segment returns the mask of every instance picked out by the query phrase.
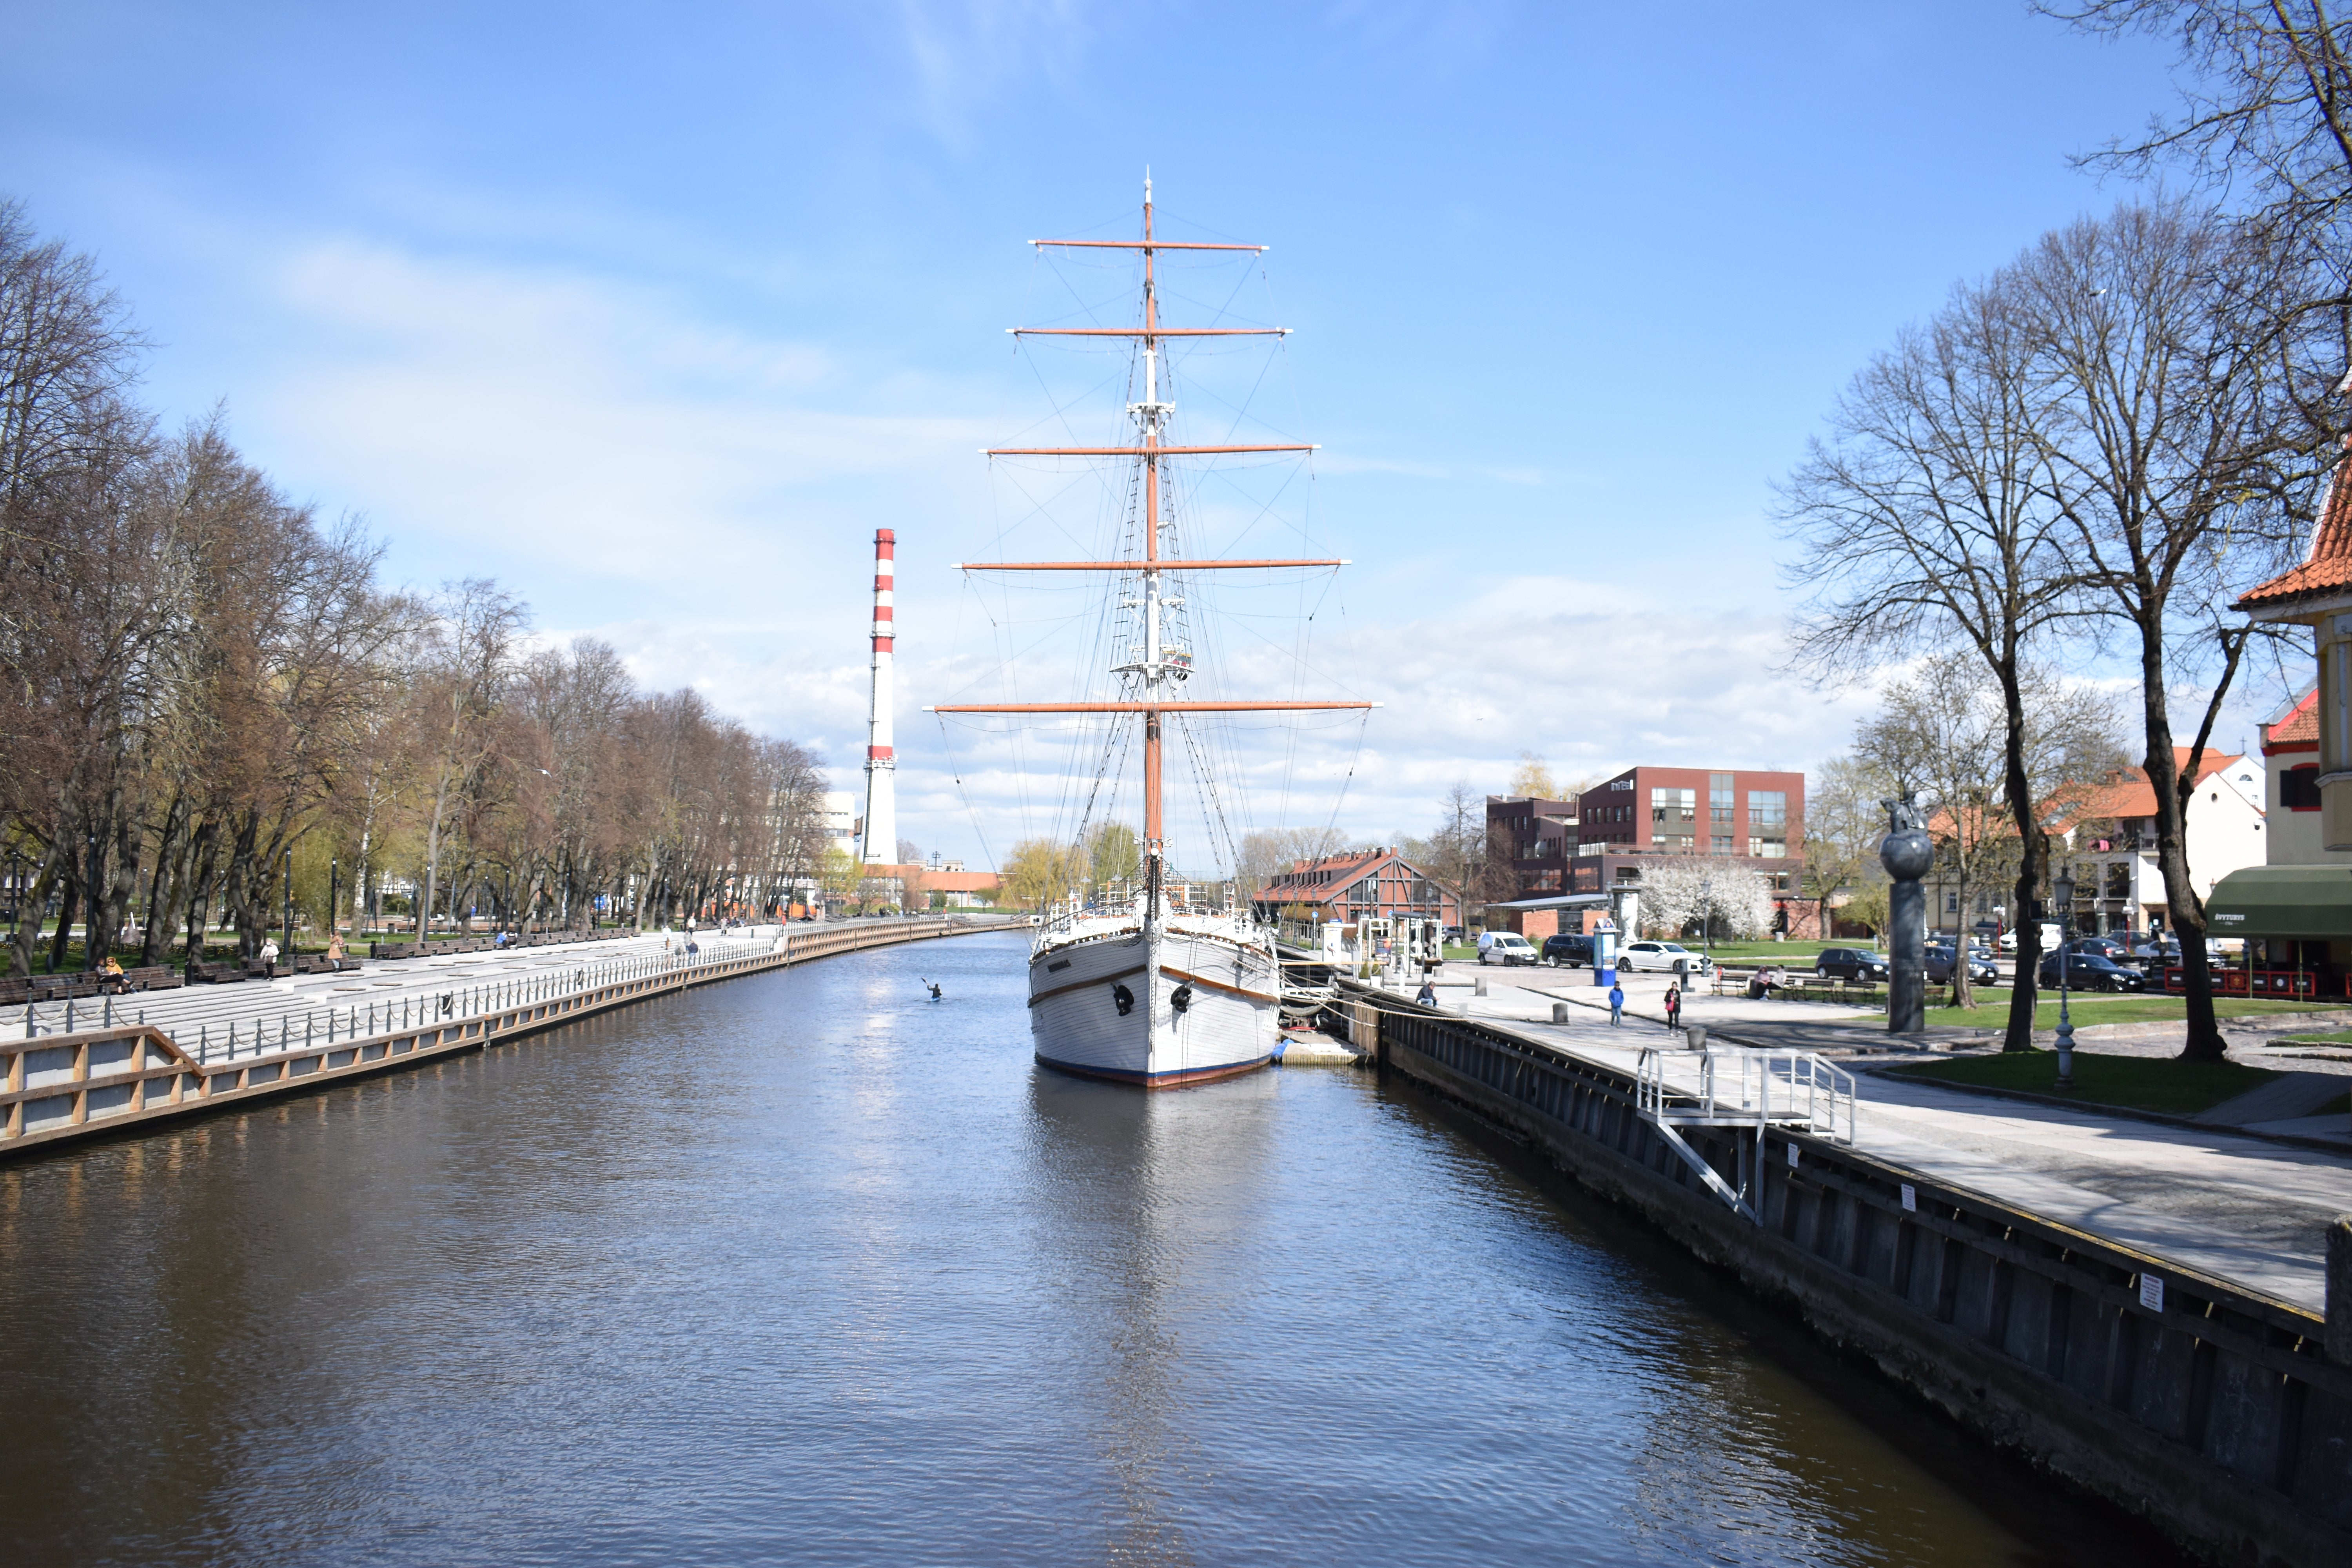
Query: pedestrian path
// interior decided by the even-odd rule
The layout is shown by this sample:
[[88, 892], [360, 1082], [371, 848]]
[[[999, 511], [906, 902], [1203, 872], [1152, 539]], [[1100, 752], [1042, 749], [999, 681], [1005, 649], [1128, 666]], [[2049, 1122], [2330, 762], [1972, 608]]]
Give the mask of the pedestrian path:
[[[2324, 1310], [2325, 1229], [2329, 1221], [2352, 1208], [2352, 1156], [2274, 1144], [2223, 1126], [2174, 1126], [2080, 1109], [1993, 1100], [1876, 1072], [1858, 1059], [1846, 1066], [1863, 1068], [1856, 1115], [1856, 1147], [1938, 1182], [1964, 1187], [2308, 1309]], [[1500, 1023], [1601, 1066], [1631, 1075], [1642, 1047], [1680, 1045], [1658, 1017], [1629, 1015], [1624, 1027], [1610, 1026], [1605, 1005], [1585, 1002], [1552, 971], [1490, 972], [1487, 997], [1467, 999], [1470, 1016]], [[1574, 1002], [1570, 1023], [1551, 1023], [1552, 1001]], [[1655, 1005], [1644, 984], [1643, 1010]], [[1696, 1005], [1688, 1022], [1706, 1021]]]
[[[152, 1024], [203, 1060], [238, 1059], [295, 1049], [319, 1038], [372, 1034], [440, 1018], [457, 1019], [527, 1000], [541, 1000], [601, 983], [626, 970], [683, 965], [683, 936], [655, 935], [385, 961], [364, 960], [341, 972], [137, 994], [111, 1000], [79, 999], [71, 1023], [77, 1031], [138, 1023]], [[698, 936], [697, 964], [745, 956], [772, 947], [780, 928], [747, 928], [740, 937]], [[68, 1022], [63, 1003], [0, 1010], [0, 1034], [17, 1035], [33, 1034], [63, 1033]]]

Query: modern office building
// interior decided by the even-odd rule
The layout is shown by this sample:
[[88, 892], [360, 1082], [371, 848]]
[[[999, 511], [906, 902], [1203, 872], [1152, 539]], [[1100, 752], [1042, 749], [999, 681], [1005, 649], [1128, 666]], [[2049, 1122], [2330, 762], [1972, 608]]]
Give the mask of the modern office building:
[[[1662, 856], [1710, 857], [1748, 867], [1769, 878], [1778, 920], [1792, 935], [1810, 932], [1817, 912], [1798, 889], [1796, 871], [1801, 861], [1805, 777], [1800, 773], [1635, 766], [1565, 801], [1489, 795], [1486, 807], [1489, 859], [1502, 881], [1494, 905], [1588, 897], [1641, 882], [1642, 868]], [[1496, 910], [1501, 921], [1532, 938], [1561, 929], [1558, 911], [1525, 909]]]

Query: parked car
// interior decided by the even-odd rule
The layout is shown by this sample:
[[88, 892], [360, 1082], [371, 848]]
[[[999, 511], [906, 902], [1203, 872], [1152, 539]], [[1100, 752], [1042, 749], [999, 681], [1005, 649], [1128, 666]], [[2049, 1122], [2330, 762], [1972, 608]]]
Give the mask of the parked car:
[[2060, 984], [2060, 964], [2063, 960], [2066, 969], [2066, 984], [2071, 989], [2087, 991], [2136, 991], [2144, 989], [2147, 982], [2141, 973], [2122, 967], [2103, 955], [2063, 952], [2044, 956], [2039, 970], [2039, 984], [2045, 988], [2057, 988]]
[[1590, 935], [1560, 933], [1546, 938], [1540, 950], [1538, 962], [1556, 967], [1587, 967], [1592, 964], [1594, 957], [1594, 941]]
[[2147, 936], [2133, 944], [2130, 950], [2132, 956], [2137, 959], [2152, 961], [2159, 964], [2177, 964], [2181, 962], [2182, 949], [2178, 942], [2168, 937]]
[[1533, 966], [1538, 961], [1537, 950], [1523, 937], [1512, 931], [1489, 932], [1480, 940], [1478, 962], [1482, 964], [1521, 965]]
[[[2046, 954], [2055, 950], [2063, 940], [2063, 931], [2055, 922], [2042, 922], [2039, 951]], [[2004, 953], [2016, 953], [2020, 945], [2020, 931], [2012, 929], [2002, 933], [1999, 940], [2000, 951]]]
[[1618, 968], [1627, 971], [1674, 971], [1679, 962], [1689, 973], [1701, 974], [1712, 972], [1712, 961], [1702, 953], [1690, 951], [1677, 943], [1651, 941], [1639, 941], [1625, 944], [1619, 954]]
[[2064, 943], [2067, 952], [2104, 957], [2118, 963], [2131, 955], [2126, 942], [2113, 938], [2101, 936], [2087, 936], [2074, 939]]
[[1822, 949], [1817, 956], [1815, 972], [1818, 976], [1853, 981], [1885, 981], [1891, 972], [1885, 955], [1873, 951], [1844, 947], [1832, 947]]
[[[1955, 969], [1955, 952], [1949, 944], [1931, 945], [1926, 950], [1925, 974], [1929, 983], [1949, 984]], [[1980, 950], [1972, 950], [1969, 955], [1968, 973], [1971, 984], [1990, 984], [1999, 979], [1997, 965]]]

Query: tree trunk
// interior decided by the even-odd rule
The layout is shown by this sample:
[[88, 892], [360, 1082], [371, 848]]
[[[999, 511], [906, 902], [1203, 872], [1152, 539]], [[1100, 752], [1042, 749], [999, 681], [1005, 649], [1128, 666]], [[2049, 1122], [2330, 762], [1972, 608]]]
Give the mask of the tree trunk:
[[448, 791], [446, 765], [436, 794], [434, 812], [428, 831], [427, 854], [424, 889], [416, 911], [416, 932], [419, 942], [427, 940], [437, 880], [437, 861], [440, 836]]
[[70, 926], [77, 917], [80, 901], [81, 885], [74, 870], [71, 855], [61, 855], [60, 876], [63, 883], [60, 892], [58, 921], [52, 939], [47, 967], [53, 973], [64, 966], [68, 948]]
[[173, 922], [170, 915], [175, 907], [186, 870], [189, 800], [184, 788], [176, 789], [159, 829], [140, 956], [141, 965], [152, 967], [166, 962]]
[[54, 844], [47, 852], [30, 887], [19, 886], [17, 892], [17, 923], [10, 943], [10, 972], [13, 978], [25, 979], [31, 975], [33, 956], [40, 940], [41, 916], [58, 877], [60, 855]]
[[2032, 911], [2047, 855], [2047, 839], [2039, 821], [2024, 762], [2025, 722], [2021, 684], [2013, 658], [1996, 669], [2005, 705], [2004, 794], [2020, 837], [2020, 869], [2013, 895], [2018, 944], [2009, 1016], [2001, 1047], [2005, 1053], [2032, 1050], [2040, 950], [2040, 924]]
[[2158, 865], [2165, 886], [2169, 918], [2181, 946], [2187, 1018], [2186, 1040], [2179, 1059], [2199, 1061], [2224, 1060], [2227, 1047], [2218, 1027], [2207, 952], [2205, 911], [2191, 882], [2186, 850], [2183, 793], [2169, 726], [2159, 638], [2144, 637], [2143, 675], [2147, 750], [2143, 765], [2155, 795]]

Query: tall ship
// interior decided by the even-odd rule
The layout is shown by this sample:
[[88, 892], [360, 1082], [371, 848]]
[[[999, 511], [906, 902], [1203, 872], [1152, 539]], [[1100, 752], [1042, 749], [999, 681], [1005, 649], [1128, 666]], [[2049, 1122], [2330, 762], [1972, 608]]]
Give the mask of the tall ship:
[[[1123, 497], [1119, 548], [1109, 559], [963, 563], [967, 574], [1081, 574], [1097, 580], [1115, 620], [1109, 697], [1097, 700], [936, 705], [937, 714], [1112, 715], [1113, 732], [1100, 752], [1094, 786], [1135, 725], [1141, 730], [1142, 827], [1139, 872], [1127, 886], [1045, 905], [1029, 958], [1029, 1009], [1035, 1059], [1052, 1068], [1156, 1089], [1207, 1082], [1265, 1067], [1279, 1047], [1284, 987], [1272, 932], [1229, 888], [1221, 907], [1203, 907], [1171, 868], [1163, 778], [1166, 734], [1202, 714], [1368, 710], [1367, 701], [1187, 698], [1187, 687], [1206, 672], [1186, 631], [1187, 585], [1205, 574], [1343, 566], [1341, 559], [1188, 558], [1172, 499], [1181, 466], [1256, 455], [1312, 453], [1302, 442], [1191, 444], [1171, 437], [1171, 347], [1206, 340], [1281, 336], [1287, 329], [1254, 326], [1169, 326], [1160, 317], [1162, 258], [1190, 252], [1264, 252], [1265, 246], [1166, 240], [1157, 237], [1150, 177], [1146, 175], [1139, 239], [1034, 240], [1042, 251], [1140, 253], [1140, 293], [1127, 324], [1013, 328], [1023, 338], [1100, 339], [1129, 354], [1129, 384], [1140, 396], [1125, 406], [1131, 445], [990, 447], [989, 458], [1075, 458], [1104, 468], [1109, 493]], [[1197, 735], [1184, 734], [1198, 784], [1213, 789]]]

